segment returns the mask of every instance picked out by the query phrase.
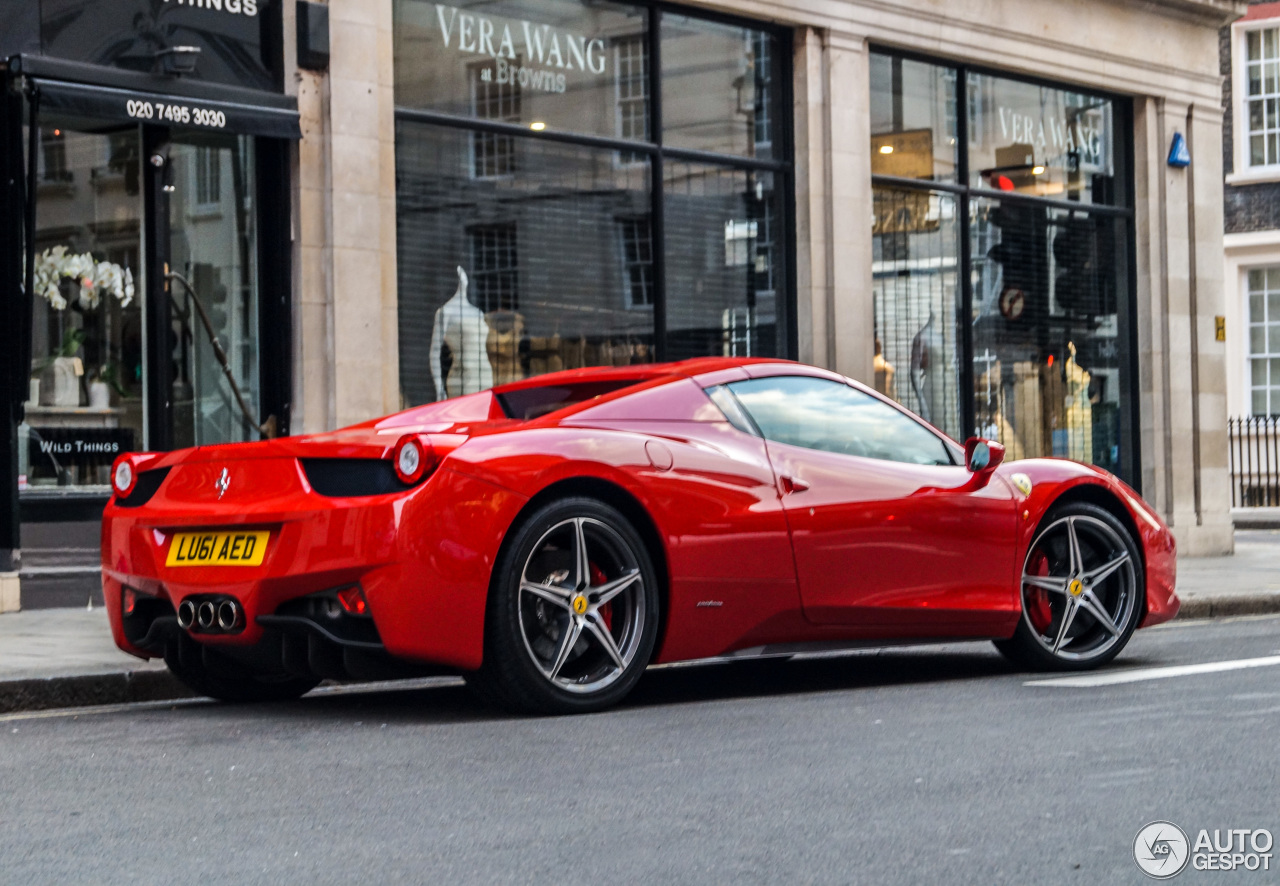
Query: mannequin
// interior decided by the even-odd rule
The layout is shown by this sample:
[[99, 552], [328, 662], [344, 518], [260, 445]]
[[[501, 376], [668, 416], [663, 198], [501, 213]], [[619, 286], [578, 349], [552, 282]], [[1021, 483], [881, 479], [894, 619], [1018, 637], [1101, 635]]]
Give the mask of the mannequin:
[[1069, 356], [1064, 367], [1064, 374], [1067, 391], [1065, 402], [1066, 409], [1065, 420], [1068, 442], [1067, 458], [1088, 463], [1093, 462], [1092, 445], [1093, 428], [1092, 417], [1092, 405], [1089, 395], [1091, 375], [1076, 363], [1077, 350], [1073, 342], [1068, 343]]
[[[464, 268], [457, 266], [458, 287], [454, 295], [436, 311], [430, 348], [431, 368], [438, 400], [481, 391], [493, 386], [493, 374], [487, 351], [488, 326], [484, 314], [467, 299], [468, 278]], [[452, 361], [446, 377], [442, 360], [442, 346], [448, 346]]]
[[1006, 458], [1011, 461], [1019, 460], [1026, 457], [1024, 447], [1012, 424], [1006, 416], [1006, 398], [1002, 382], [1002, 368], [998, 359], [989, 364], [989, 369], [976, 379], [975, 388], [980, 392], [977, 397], [979, 412], [985, 422], [980, 429], [980, 435], [998, 441], [1006, 447]]
[[874, 357], [873, 364], [875, 379], [875, 387], [878, 392], [884, 395], [896, 400], [896, 386], [894, 380], [896, 370], [894, 366], [884, 358], [881, 341], [877, 338], [874, 343]]
[[525, 378], [520, 358], [520, 346], [524, 337], [525, 323], [523, 316], [517, 312], [509, 310], [497, 310], [486, 315], [489, 329], [486, 345], [488, 357], [496, 384], [504, 384]]

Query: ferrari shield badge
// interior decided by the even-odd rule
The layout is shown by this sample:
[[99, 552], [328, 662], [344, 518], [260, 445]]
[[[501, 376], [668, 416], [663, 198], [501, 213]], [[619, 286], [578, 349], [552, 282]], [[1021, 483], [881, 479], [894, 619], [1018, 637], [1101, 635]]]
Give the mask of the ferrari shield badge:
[[1011, 480], [1017, 489], [1025, 496], [1030, 496], [1033, 487], [1031, 479], [1025, 473], [1016, 473], [1012, 475]]

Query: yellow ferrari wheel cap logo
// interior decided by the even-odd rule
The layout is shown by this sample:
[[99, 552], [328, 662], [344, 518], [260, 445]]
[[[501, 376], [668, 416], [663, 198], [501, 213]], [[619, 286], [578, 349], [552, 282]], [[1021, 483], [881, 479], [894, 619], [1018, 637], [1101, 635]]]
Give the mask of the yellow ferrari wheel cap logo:
[[585, 614], [588, 608], [588, 601], [584, 595], [579, 594], [572, 599], [571, 603], [573, 611], [579, 615]]
[[1083, 592], [1083, 587], [1082, 582], [1078, 579], [1076, 579], [1071, 581], [1068, 589], [1070, 594], [1075, 597], [1079, 597]]
[[1017, 489], [1025, 496], [1029, 496], [1032, 490], [1032, 483], [1029, 477], [1023, 473], [1017, 473], [1012, 475], [1011, 480]]

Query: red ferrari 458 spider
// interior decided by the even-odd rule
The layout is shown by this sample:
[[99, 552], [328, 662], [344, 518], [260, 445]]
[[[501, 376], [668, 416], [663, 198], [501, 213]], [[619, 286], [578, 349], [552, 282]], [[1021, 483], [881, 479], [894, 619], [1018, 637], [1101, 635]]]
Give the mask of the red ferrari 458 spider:
[[196, 692], [227, 700], [283, 699], [303, 694], [323, 679], [377, 679], [445, 671], [460, 673], [488, 699], [515, 711], [576, 712], [601, 709], [623, 699], [649, 664], [729, 656], [786, 655], [807, 649], [985, 638], [1022, 665], [1045, 669], [1094, 668], [1116, 656], [1136, 629], [1176, 615], [1174, 540], [1166, 526], [1132, 489], [1101, 469], [1055, 458], [1003, 464], [1000, 445], [975, 438], [962, 447], [893, 402], [835, 373], [794, 363], [710, 358], [671, 364], [567, 371], [523, 380], [327, 434], [120, 457], [102, 529], [104, 587], [116, 643], [134, 656], [162, 658]]

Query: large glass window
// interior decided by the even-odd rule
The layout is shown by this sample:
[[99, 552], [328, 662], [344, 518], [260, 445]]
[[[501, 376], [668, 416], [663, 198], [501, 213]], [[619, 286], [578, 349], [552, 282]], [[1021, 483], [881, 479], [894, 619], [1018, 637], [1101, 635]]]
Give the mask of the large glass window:
[[[780, 129], [787, 124], [779, 90], [788, 72], [780, 67], [776, 31], [704, 20], [686, 13], [583, 0], [504, 0], [448, 6], [416, 0], [396, 0], [397, 200], [402, 392], [410, 404], [430, 401], [549, 371], [591, 365], [622, 365], [705, 355], [790, 356], [793, 346], [787, 320], [792, 278], [785, 264], [791, 168]], [[650, 100], [659, 82], [663, 102]]]
[[871, 60], [871, 117], [872, 133], [871, 156], [874, 175], [952, 182], [957, 181], [958, 165], [955, 84], [955, 69], [876, 53]]
[[258, 416], [260, 371], [256, 183], [253, 138], [213, 135], [183, 135], [170, 146], [173, 185], [169, 191], [170, 267], [192, 285], [189, 289], [175, 281], [171, 286], [174, 337], [171, 428], [173, 446], [179, 447], [256, 439], [259, 433], [242, 412], [201, 320], [194, 300], [200, 299], [251, 414]]
[[875, 326], [875, 389], [898, 401], [953, 437], [964, 437], [959, 368], [961, 359], [959, 338], [960, 276], [959, 209], [955, 194], [879, 187], [874, 188], [873, 299]]
[[975, 285], [973, 328], [976, 432], [1005, 444], [1010, 458], [1059, 455], [1121, 472], [1122, 407], [1132, 403], [1122, 398], [1130, 381], [1122, 356], [1127, 353], [1127, 316], [1120, 315], [1118, 295], [1123, 289], [1125, 226], [1122, 219], [1035, 205], [1011, 206], [995, 200], [976, 199], [971, 203]]
[[1114, 101], [1109, 98], [982, 74], [970, 74], [969, 105], [979, 129], [972, 134], [968, 155], [969, 183], [976, 188], [986, 188], [1061, 200], [1114, 205], [1122, 198], [1116, 191]]
[[770, 175], [693, 163], [670, 163], [666, 166], [665, 201], [667, 233], [668, 355], [671, 359], [710, 355], [737, 356], [769, 356], [783, 353], [778, 337], [779, 305], [776, 291], [771, 288], [778, 251], [770, 248], [767, 238], [771, 222], [776, 228], [782, 209]]
[[1117, 119], [1127, 108], [1112, 98], [878, 53], [873, 55], [873, 107], [875, 385], [956, 438], [977, 434], [1001, 441], [1011, 457], [1062, 456], [1103, 466], [1132, 481], [1137, 477], [1131, 364], [1133, 323], [1129, 261], [1133, 212], [1126, 204], [1129, 186]]
[[[646, 67], [644, 45], [649, 16], [646, 9], [593, 0], [589, 3], [562, 0], [455, 0], [450, 4], [413, 0], [396, 0], [394, 35], [396, 106], [515, 123], [540, 131], [552, 129], [612, 137], [619, 136], [618, 101], [627, 101], [629, 112], [646, 114], [647, 88], [636, 81]], [[644, 128], [630, 128], [622, 137], [646, 139]]]
[[769, 33], [750, 28], [709, 22], [684, 15], [665, 13], [662, 17], [661, 33], [663, 113], [663, 140], [665, 145], [746, 156], [768, 153], [774, 139], [766, 126], [777, 102], [774, 92], [780, 87], [774, 75], [775, 40]]
[[33, 490], [55, 487], [108, 487], [110, 466], [117, 454], [143, 446], [143, 347], [139, 162], [139, 137], [136, 127], [113, 133], [78, 131], [63, 122], [51, 119], [39, 127], [34, 323], [30, 394], [21, 428], [20, 483]]
[[649, 166], [618, 167], [611, 151], [524, 139], [516, 143], [522, 172], [500, 188], [469, 175], [468, 131], [401, 121], [398, 127], [398, 231], [401, 373], [404, 396], [412, 403], [428, 402], [550, 371], [593, 365], [626, 365], [651, 361], [654, 337], [651, 305], [636, 304], [627, 246], [648, 239]]

